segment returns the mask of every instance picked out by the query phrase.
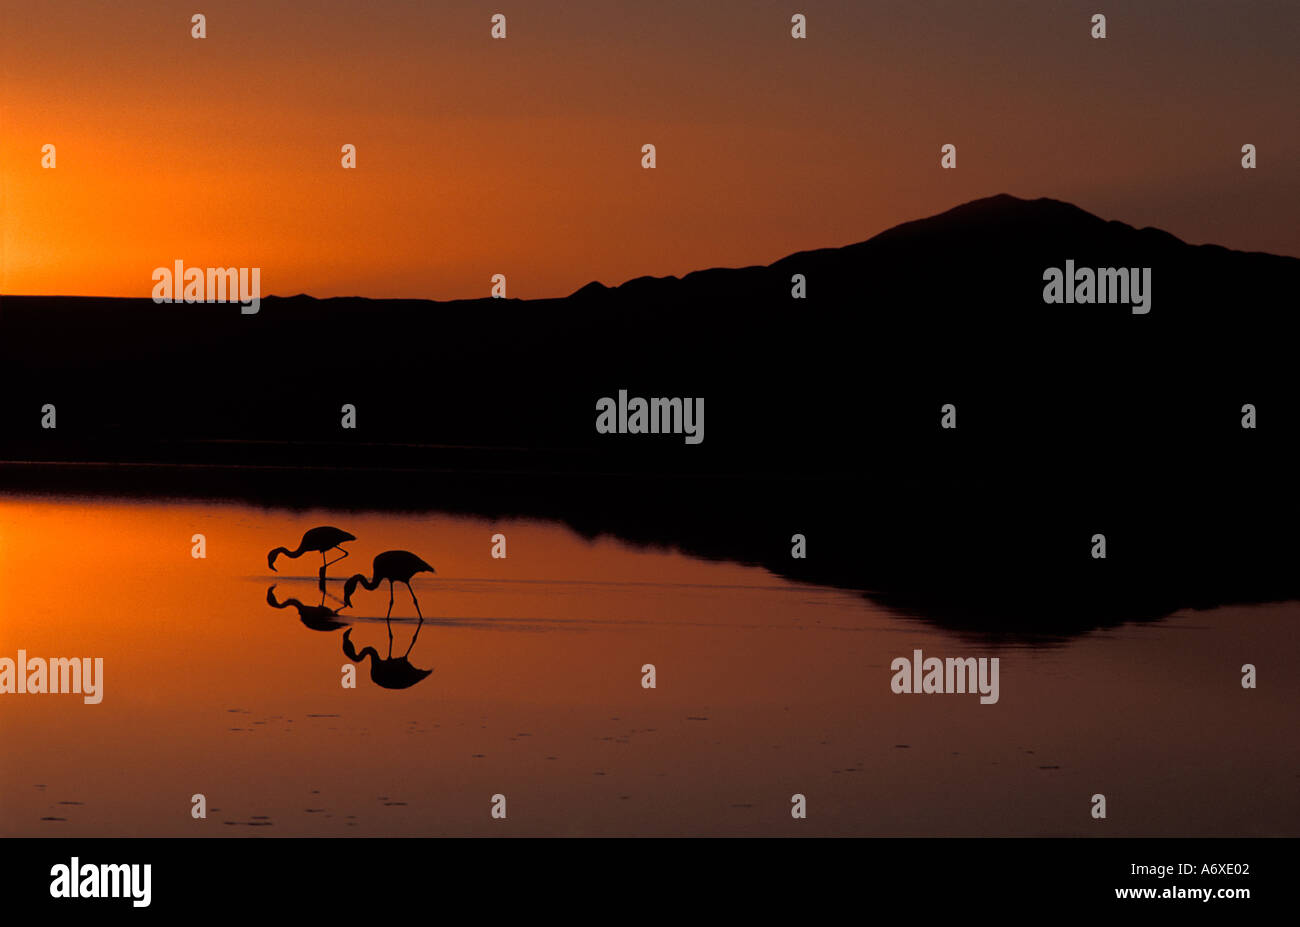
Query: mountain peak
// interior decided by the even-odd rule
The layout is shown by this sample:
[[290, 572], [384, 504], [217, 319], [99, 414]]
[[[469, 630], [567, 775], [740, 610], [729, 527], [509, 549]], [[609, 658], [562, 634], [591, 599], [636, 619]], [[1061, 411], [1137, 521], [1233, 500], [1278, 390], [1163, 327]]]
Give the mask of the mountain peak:
[[1052, 227], [1105, 224], [1105, 220], [1071, 203], [1046, 197], [1027, 200], [1004, 192], [964, 203], [937, 214], [895, 226], [875, 237], [887, 236], [899, 230], [922, 226], [930, 229], [978, 224], [983, 227], [994, 227], [1011, 224], [1032, 223]]
[[581, 299], [587, 297], [598, 296], [608, 291], [608, 287], [598, 281], [593, 280], [571, 294], [569, 298]]

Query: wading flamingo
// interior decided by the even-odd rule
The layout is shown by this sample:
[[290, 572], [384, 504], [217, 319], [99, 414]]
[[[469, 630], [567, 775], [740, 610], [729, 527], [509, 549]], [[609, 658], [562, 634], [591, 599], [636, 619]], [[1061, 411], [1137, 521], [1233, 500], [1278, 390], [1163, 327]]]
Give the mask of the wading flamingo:
[[408, 551], [400, 550], [389, 550], [376, 555], [373, 561], [373, 578], [368, 579], [362, 574], [355, 574], [346, 581], [344, 591], [344, 607], [351, 607], [351, 597], [358, 583], [368, 590], [375, 590], [385, 579], [390, 585], [390, 599], [388, 617], [390, 617], [393, 604], [393, 586], [395, 582], [403, 582], [408, 587], [422, 624], [423, 618], [418, 602], [409, 580], [418, 573], [423, 572], [435, 573], [434, 568], [416, 555]]
[[[284, 547], [278, 547], [268, 553], [268, 567], [275, 572], [275, 559], [282, 554], [295, 559], [306, 553], [314, 551], [321, 553], [323, 564], [319, 572], [319, 583], [321, 590], [325, 589], [327, 567], [340, 561], [348, 556], [348, 552], [340, 546], [344, 541], [356, 540], [352, 534], [331, 526], [320, 526], [308, 530], [303, 536], [297, 550], [291, 551]], [[342, 555], [332, 560], [326, 561], [326, 552], [334, 549], [341, 551]]]
[[419, 624], [416, 631], [417, 636], [424, 620], [418, 602], [409, 580], [417, 573], [426, 572], [435, 573], [435, 569], [415, 554], [402, 550], [389, 550], [376, 555], [373, 561], [373, 578], [368, 579], [362, 574], [355, 574], [346, 581], [344, 589], [344, 607], [351, 607], [351, 597], [359, 582], [367, 590], [375, 590], [386, 579], [390, 586], [390, 600], [386, 618], [390, 647], [390, 656], [393, 637], [390, 620], [394, 597], [394, 583], [400, 581], [407, 585], [419, 617]]

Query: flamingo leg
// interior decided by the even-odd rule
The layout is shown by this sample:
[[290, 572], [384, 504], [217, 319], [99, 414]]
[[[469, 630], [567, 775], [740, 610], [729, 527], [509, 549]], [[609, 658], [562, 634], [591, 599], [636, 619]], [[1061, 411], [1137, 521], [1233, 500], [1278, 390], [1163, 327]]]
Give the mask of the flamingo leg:
[[391, 658], [391, 652], [393, 637], [393, 633], [391, 627], [391, 612], [393, 605], [393, 584], [390, 579], [390, 602], [388, 612], [386, 616], [386, 622], [388, 630], [389, 646], [389, 658]]
[[[334, 559], [327, 562], [326, 566], [332, 565], [344, 559], [349, 555], [348, 552], [340, 547], [336, 546], [333, 550], [338, 550], [342, 552], [342, 555]], [[324, 560], [325, 554], [323, 551], [322, 554]]]
[[403, 656], [408, 656], [415, 643], [424, 620], [419, 605], [418, 601], [408, 581], [407, 585], [419, 616], [419, 623], [406, 652]]
[[327, 565], [324, 551], [321, 551], [322, 561], [322, 566], [319, 571], [319, 587], [322, 592], [324, 592], [326, 587], [326, 572], [328, 564]]
[[411, 642], [403, 656], [408, 657], [418, 637], [419, 632], [422, 625], [423, 619], [421, 619], [416, 631], [413, 635]]

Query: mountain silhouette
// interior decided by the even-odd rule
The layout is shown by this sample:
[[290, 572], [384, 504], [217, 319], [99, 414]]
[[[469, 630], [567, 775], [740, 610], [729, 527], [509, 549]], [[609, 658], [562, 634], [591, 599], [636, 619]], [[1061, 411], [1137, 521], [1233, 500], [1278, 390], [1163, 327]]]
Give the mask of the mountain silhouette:
[[[265, 296], [257, 316], [226, 305], [155, 305], [151, 300], [7, 296], [0, 300], [0, 384], [4, 386], [5, 480], [19, 486], [231, 495], [289, 504], [444, 509], [560, 518], [579, 529], [764, 565], [783, 575], [863, 589], [896, 606], [959, 628], [1074, 631], [1186, 607], [1300, 596], [1290, 462], [1298, 425], [1291, 371], [1300, 259], [1185, 243], [1166, 232], [1104, 220], [1065, 202], [997, 195], [890, 229], [856, 245], [794, 253], [769, 265], [586, 285], [564, 299], [427, 301]], [[704, 441], [690, 446], [678, 435], [597, 434], [596, 403], [623, 390], [638, 397], [704, 397]], [[1044, 303], [1045, 268], [1151, 268], [1150, 312], [1135, 315], [1129, 305]], [[169, 469], [53, 469], [23, 460], [187, 465]], [[58, 406], [58, 429], [40, 429], [42, 404]], [[808, 536], [808, 559], [790, 558], [792, 534]], [[1093, 534], [1107, 534], [1107, 560], [1090, 558]], [[340, 428], [342, 404], [356, 406], [357, 429]], [[955, 406], [957, 428], [940, 428], [943, 405]], [[1257, 428], [1242, 428], [1244, 405], [1256, 408]], [[357, 470], [383, 470], [384, 480], [356, 479]], [[803, 276], [806, 298], [792, 298], [795, 274]]]

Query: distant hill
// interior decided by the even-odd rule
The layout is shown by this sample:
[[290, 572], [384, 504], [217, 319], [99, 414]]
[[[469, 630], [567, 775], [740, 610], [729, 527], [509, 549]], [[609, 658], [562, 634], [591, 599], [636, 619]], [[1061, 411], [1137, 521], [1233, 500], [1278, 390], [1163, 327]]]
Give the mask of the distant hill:
[[[1025, 404], [1059, 389], [1063, 403], [1078, 393], [1088, 407], [1129, 387], [1231, 387], [1246, 392], [1285, 380], [1300, 259], [1185, 244], [1167, 233], [1103, 220], [1066, 203], [1000, 195], [896, 227], [857, 245], [794, 254], [766, 267], [703, 270], [679, 278], [639, 278], [611, 288], [593, 282], [566, 299], [449, 301], [265, 298], [257, 316], [243, 316], [231, 305], [155, 305], [149, 300], [9, 296], [0, 298], [0, 353], [10, 390], [4, 422], [10, 435], [50, 450], [27, 403], [63, 396], [59, 438], [80, 434], [97, 445], [106, 427], [153, 436], [282, 439], [336, 437], [339, 405], [367, 401], [357, 439], [599, 449], [628, 443], [594, 434], [594, 402], [623, 386], [640, 396], [706, 395], [711, 399], [708, 440], [690, 453], [689, 468], [727, 448], [777, 450], [795, 432], [821, 431], [800, 453], [877, 423], [888, 431], [914, 420], [912, 410], [965, 395], [970, 411], [999, 420], [1007, 409], [972, 404], [971, 397], [1008, 391], [1024, 418]], [[1042, 270], [1070, 260], [1080, 267], [1152, 267], [1151, 312], [1136, 317], [1127, 306], [1044, 305]], [[807, 299], [790, 298], [794, 274], [805, 276]], [[682, 457], [674, 441], [652, 443]]]

